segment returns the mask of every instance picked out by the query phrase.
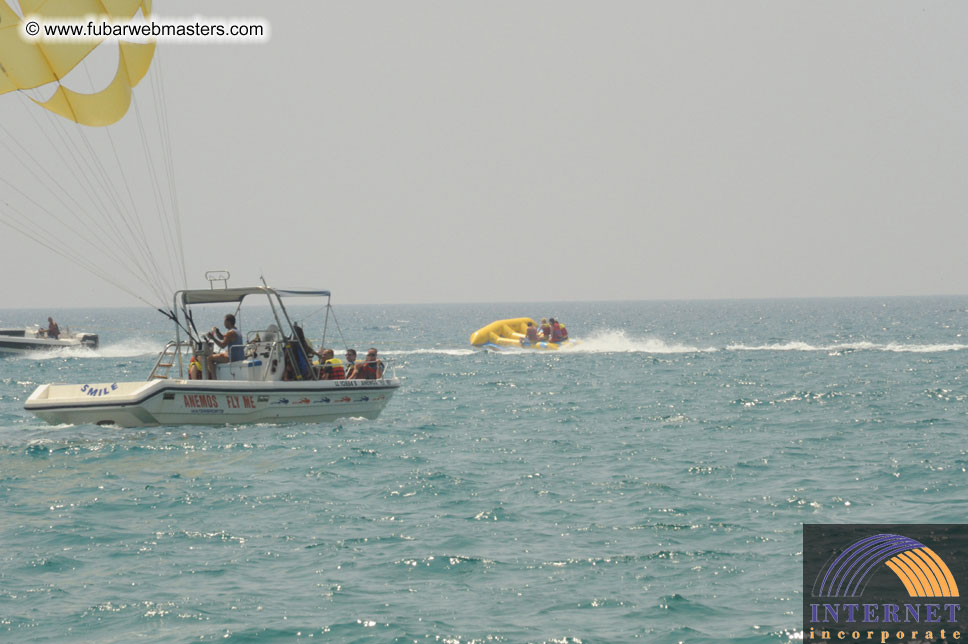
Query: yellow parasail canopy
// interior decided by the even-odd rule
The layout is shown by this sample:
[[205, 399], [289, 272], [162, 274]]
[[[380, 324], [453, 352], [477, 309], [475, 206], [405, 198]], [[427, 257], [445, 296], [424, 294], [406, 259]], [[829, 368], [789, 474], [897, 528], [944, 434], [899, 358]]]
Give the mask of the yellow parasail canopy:
[[[79, 93], [60, 85], [60, 81], [103, 41], [67, 41], [49, 42], [25, 40], [22, 36], [23, 20], [9, 5], [7, 0], [0, 0], [0, 94], [17, 90], [32, 89], [51, 83], [59, 85], [51, 98], [44, 102], [31, 99], [37, 104], [72, 121], [89, 126], [106, 126], [120, 120], [128, 110], [131, 98], [131, 90], [147, 73], [154, 51], [155, 43], [144, 44], [120, 42], [118, 68], [114, 78], [108, 86], [94, 93]], [[25, 15], [42, 18], [75, 19], [95, 15], [105, 19], [117, 20], [130, 19], [141, 9], [146, 18], [150, 13], [152, 0], [21, 0], [20, 5]]]

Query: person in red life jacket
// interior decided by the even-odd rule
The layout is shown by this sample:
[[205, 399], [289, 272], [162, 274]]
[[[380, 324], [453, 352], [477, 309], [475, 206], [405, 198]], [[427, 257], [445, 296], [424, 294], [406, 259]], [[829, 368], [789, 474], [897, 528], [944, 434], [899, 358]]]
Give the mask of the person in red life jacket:
[[357, 362], [348, 377], [352, 379], [378, 379], [382, 378], [384, 371], [384, 366], [377, 356], [377, 350], [370, 347], [363, 362]]
[[538, 342], [538, 332], [532, 321], [528, 320], [526, 324], [526, 328], [525, 337], [522, 341], [522, 345], [526, 345], [524, 346], [535, 344]]
[[546, 318], [542, 318], [540, 332], [543, 340], [547, 340], [550, 338], [552, 329]]
[[561, 339], [561, 331], [559, 323], [553, 318], [550, 319], [551, 327], [551, 335], [550, 340], [554, 343], [560, 343]]
[[320, 355], [322, 363], [322, 369], [320, 375], [320, 379], [325, 380], [342, 380], [346, 378], [345, 372], [342, 361], [334, 357], [334, 353], [333, 349], [325, 349]]

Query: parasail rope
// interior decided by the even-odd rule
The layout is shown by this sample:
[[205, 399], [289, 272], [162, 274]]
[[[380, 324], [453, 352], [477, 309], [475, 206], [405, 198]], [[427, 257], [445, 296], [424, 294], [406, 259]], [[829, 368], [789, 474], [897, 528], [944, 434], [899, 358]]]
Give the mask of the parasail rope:
[[133, 104], [138, 126], [139, 134], [142, 144], [146, 164], [149, 169], [149, 174], [155, 199], [155, 207], [163, 227], [164, 247], [168, 260], [167, 265], [169, 269], [171, 280], [170, 285], [178, 284], [178, 280], [174, 272], [175, 263], [174, 256], [175, 252], [173, 238], [173, 232], [171, 228], [170, 219], [158, 181], [158, 175], [150, 154], [150, 145], [147, 138], [137, 101], [132, 97]]
[[[107, 208], [101, 195], [104, 191], [98, 191], [92, 180], [84, 173], [84, 166], [78, 158], [80, 151], [74, 142], [66, 133], [61, 123], [57, 122], [53, 116], [47, 115], [49, 123], [60, 139], [62, 147], [58, 147], [51, 139], [47, 128], [42, 127], [37, 121], [29, 107], [26, 112], [38, 130], [42, 132], [47, 141], [60, 158], [61, 162], [70, 172], [74, 179], [84, 192], [88, 200], [102, 211]], [[72, 198], [79, 208], [102, 233], [107, 233], [101, 221], [90, 213], [87, 208]], [[116, 246], [123, 249], [127, 248], [118, 230], [112, 226], [109, 231], [114, 233]], [[71, 156], [72, 166], [62, 150], [67, 150]], [[65, 194], [71, 194], [66, 189]], [[50, 175], [45, 169], [45, 174]], [[38, 162], [39, 167], [44, 168]]]
[[[143, 252], [139, 257], [135, 248], [139, 243], [143, 246], [143, 239], [138, 237], [124, 219], [122, 206], [112, 182], [80, 125], [77, 125], [79, 138], [86, 148], [86, 156], [90, 158], [93, 169], [81, 163], [80, 157], [85, 156], [67, 130], [63, 123], [53, 115], [46, 116], [54, 127], [67, 149], [71, 151], [73, 161], [77, 166], [93, 194], [93, 201], [100, 206], [101, 218], [114, 234], [118, 248], [127, 254], [126, 268], [130, 271], [140, 273], [140, 280], [153, 291], [160, 301], [164, 302], [166, 298], [158, 288], [157, 283], [148, 276], [149, 270], [142, 265]], [[117, 218], [124, 224], [129, 232], [125, 235]], [[98, 218], [90, 215], [90, 221], [98, 223]], [[107, 198], [110, 206], [103, 201], [102, 195]]]
[[[0, 181], [7, 185], [10, 190], [22, 196], [24, 200], [28, 201], [53, 220], [61, 227], [68, 230], [75, 237], [91, 246], [95, 256], [99, 253], [105, 253], [120, 263], [124, 260], [116, 254], [113, 248], [107, 248], [86, 237], [82, 229], [78, 230], [69, 221], [62, 218], [49, 210], [1, 176]], [[55, 237], [58, 230], [50, 226], [38, 226], [35, 219], [23, 215], [17, 210], [10, 206], [10, 210], [23, 217], [23, 225], [28, 225], [34, 229], [41, 228], [48, 237]]]
[[[60, 194], [51, 187], [50, 191], [55, 199], [69, 212], [72, 208], [65, 201], [63, 197], [74, 203], [76, 208], [86, 213], [85, 207], [77, 201], [63, 185], [56, 181], [46, 169], [32, 154], [10, 135], [0, 122], [0, 128], [7, 136], [11, 142], [19, 148], [20, 154], [9, 145], [6, 140], [1, 140], [8, 151], [23, 162], [23, 167], [27, 169], [34, 178], [43, 183], [43, 179], [38, 171], [42, 172], [52, 184], [60, 190]], [[52, 213], [48, 212], [50, 216], [54, 217], [61, 225], [67, 228], [76, 236], [84, 238], [83, 229], [79, 231], [66, 221], [62, 220]], [[40, 207], [36, 202], [8, 181], [0, 177], [0, 179], [12, 189]], [[121, 263], [122, 261], [115, 251], [115, 245], [108, 245], [105, 251], [116, 261]], [[88, 243], [95, 245], [91, 240], [85, 239]], [[74, 171], [68, 165], [69, 170]]]
[[[125, 208], [122, 204], [122, 196], [108, 170], [96, 153], [86, 132], [81, 124], [75, 124], [79, 137], [92, 161], [92, 167], [97, 171], [92, 173], [110, 196], [115, 209], [105, 209], [104, 213], [119, 231], [119, 235], [128, 240], [124, 246], [128, 253], [131, 264], [137, 268], [143, 282], [153, 290], [160, 301], [164, 302], [166, 298], [164, 294], [171, 291], [160, 279], [157, 263], [147, 244], [147, 237], [139, 217], [129, 218], [125, 213]], [[124, 184], [132, 210], [137, 213], [127, 180], [124, 175], [110, 131], [104, 130]], [[127, 230], [126, 236], [121, 230]]]
[[[157, 212], [156, 240], [153, 245], [110, 128], [104, 128], [104, 136], [113, 156], [113, 168], [109, 170], [103, 155], [97, 152], [87, 128], [76, 122], [73, 130], [50, 111], [44, 110], [48, 127], [42, 126], [29, 107], [25, 111], [68, 173], [66, 178], [53, 172], [57, 167], [39, 160], [0, 123], [0, 144], [21, 163], [25, 176], [29, 174], [51, 194], [51, 210], [2, 176], [0, 181], [31, 210], [35, 209], [57, 225], [38, 224], [36, 216], [29, 216], [6, 201], [0, 199], [0, 223], [17, 232], [154, 308], [145, 298], [149, 295], [164, 304], [180, 280], [186, 289], [188, 284], [181, 220], [176, 190], [170, 126], [164, 96], [163, 72], [158, 51], [148, 80], [152, 90], [151, 104], [158, 126], [156, 135], [151, 137], [136, 93], [131, 98]], [[160, 158], [153, 157], [155, 137], [160, 143]], [[121, 265], [123, 272], [105, 267], [105, 263]], [[28, 94], [22, 90], [15, 93], [24, 98], [25, 108]], [[90, 70], [84, 67], [91, 85]], [[165, 249], [153, 248], [161, 243]]]
[[188, 287], [181, 218], [174, 167], [172, 147], [167, 107], [164, 97], [164, 73], [161, 52], [156, 48], [154, 73], [150, 75], [149, 81], [152, 85], [152, 93], [160, 123], [161, 136], [170, 201], [176, 233], [175, 237], [177, 242], [184, 289]]
[[[42, 133], [49, 143], [51, 148], [56, 151], [61, 161], [71, 174], [75, 181], [86, 194], [87, 199], [96, 206], [105, 207], [103, 201], [98, 197], [99, 193], [95, 190], [93, 196], [87, 185], [93, 185], [85, 176], [86, 183], [82, 181], [74, 167], [69, 163], [62, 150], [65, 149], [71, 153], [73, 161], [79, 170], [83, 167], [76, 156], [77, 152], [76, 146], [68, 145], [69, 140], [65, 142], [65, 135], [59, 124], [54, 121], [53, 117], [49, 116], [51, 127], [56, 131], [62, 142], [63, 148], [56, 145], [48, 133], [48, 129], [41, 126], [29, 108], [26, 112], [33, 122], [38, 131]], [[13, 136], [9, 138], [20, 147], [26, 157], [32, 160], [36, 166], [42, 170], [52, 184], [58, 186], [83, 214], [87, 215], [90, 221], [103, 233], [108, 233], [98, 219], [90, 214], [87, 207], [83, 205], [46, 170], [45, 166], [36, 160]], [[115, 239], [116, 247], [123, 248], [127, 245], [122, 243], [121, 237], [116, 234]]]
[[174, 289], [163, 278], [156, 259], [147, 241], [148, 237], [144, 229], [138, 208], [134, 199], [122, 165], [118, 156], [113, 137], [110, 131], [105, 129], [105, 133], [109, 141], [120, 176], [131, 206], [131, 211], [136, 215], [132, 218], [126, 217], [122, 218], [129, 227], [132, 220], [140, 235], [139, 244], [143, 249], [148, 262], [151, 266], [157, 282], [162, 285], [162, 289], [172, 293]]
[[[68, 252], [51, 244], [40, 235], [27, 228], [15, 224], [10, 221], [0, 219], [0, 222], [34, 241], [40, 245], [65, 258], [77, 264], [93, 274], [148, 305], [154, 306], [136, 292], [130, 289], [123, 284], [111, 278], [110, 274], [105, 272], [79, 254]], [[1, 202], [10, 209], [20, 214], [8, 201]]]

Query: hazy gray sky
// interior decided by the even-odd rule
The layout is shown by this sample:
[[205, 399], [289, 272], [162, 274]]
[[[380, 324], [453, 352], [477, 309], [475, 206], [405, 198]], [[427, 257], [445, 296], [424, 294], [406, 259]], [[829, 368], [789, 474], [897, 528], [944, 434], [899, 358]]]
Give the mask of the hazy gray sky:
[[[190, 279], [200, 287], [205, 269], [230, 269], [235, 287], [249, 284], [263, 271], [272, 285], [330, 287], [337, 303], [565, 300], [946, 294], [968, 292], [968, 184], [966, 178], [968, 7], [964, 2], [560, 2], [284, 2], [155, 0], [158, 16], [260, 17], [272, 26], [266, 44], [162, 44], [160, 52]], [[47, 251], [0, 228], [0, 270], [5, 277], [2, 306], [137, 304], [133, 299]], [[0, 118], [7, 129], [19, 133], [25, 110], [20, 96], [0, 95]], [[0, 149], [10, 170], [19, 162]]]

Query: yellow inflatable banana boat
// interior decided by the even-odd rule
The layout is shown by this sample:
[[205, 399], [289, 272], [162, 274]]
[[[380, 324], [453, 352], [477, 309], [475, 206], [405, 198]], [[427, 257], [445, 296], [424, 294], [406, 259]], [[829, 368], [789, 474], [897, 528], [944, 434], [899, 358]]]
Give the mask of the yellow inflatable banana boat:
[[532, 326], [538, 326], [533, 319], [524, 317], [494, 321], [471, 334], [470, 341], [473, 346], [484, 349], [493, 350], [519, 349], [540, 350], [557, 350], [562, 346], [575, 341], [567, 339], [559, 343], [555, 343], [542, 340], [532, 343], [528, 341], [525, 334], [529, 321]]

